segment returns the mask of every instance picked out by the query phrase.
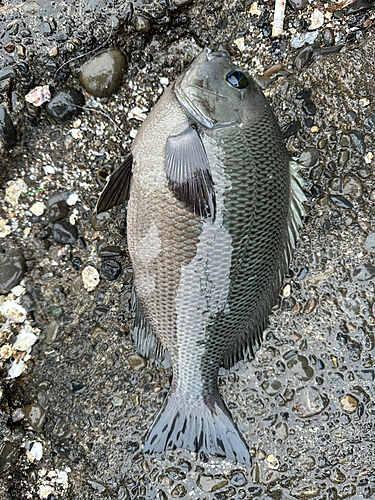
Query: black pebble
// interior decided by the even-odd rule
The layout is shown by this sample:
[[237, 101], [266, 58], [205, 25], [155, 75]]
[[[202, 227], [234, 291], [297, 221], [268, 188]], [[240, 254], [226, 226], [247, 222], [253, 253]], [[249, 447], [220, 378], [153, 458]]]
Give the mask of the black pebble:
[[325, 46], [330, 47], [334, 45], [335, 39], [334, 31], [330, 27], [326, 27], [328, 28], [323, 29], [322, 34], [323, 41]]
[[80, 270], [81, 264], [81, 259], [78, 257], [73, 257], [71, 260], [72, 265], [75, 270], [78, 271]]
[[316, 111], [316, 107], [314, 103], [311, 100], [307, 100], [303, 102], [302, 107], [303, 110], [307, 115], [311, 116], [315, 115]]
[[51, 237], [52, 233], [52, 229], [49, 227], [47, 227], [42, 229], [35, 234], [35, 237], [41, 240], [45, 240]]
[[307, 66], [311, 60], [314, 51], [314, 47], [312, 46], [306, 46], [299, 51], [295, 58], [293, 62], [293, 66], [299, 71], [305, 66]]
[[264, 26], [262, 30], [263, 34], [263, 35], [265, 38], [269, 38], [271, 36], [272, 32], [272, 27], [269, 25], [265, 25], [267, 26]]
[[374, 130], [375, 130], [375, 111], [373, 111], [367, 118], [367, 122], [370, 127]]
[[67, 87], [61, 89], [56, 92], [49, 103], [47, 103], [45, 108], [48, 115], [53, 118], [60, 121], [66, 121], [82, 112], [82, 108], [85, 103], [85, 97], [81, 92], [73, 88]]
[[104, 307], [95, 307], [93, 311], [94, 319], [97, 324], [99, 324], [103, 321], [105, 317], [108, 312], [108, 309]]
[[67, 221], [63, 221], [59, 222], [56, 222], [53, 227], [52, 234], [53, 239], [58, 243], [65, 245], [65, 244], [74, 245], [78, 238], [78, 230], [76, 226], [71, 224]]
[[65, 200], [59, 200], [55, 203], [54, 203], [49, 207], [48, 212], [48, 217], [50, 221], [51, 222], [55, 222], [60, 220], [64, 218], [68, 215], [69, 211], [69, 207], [66, 202]]
[[10, 117], [7, 111], [4, 106], [0, 106], [0, 139], [4, 144], [5, 148], [12, 148], [16, 143], [16, 132], [14, 126]]
[[79, 395], [79, 394], [83, 393], [86, 388], [86, 386], [82, 383], [76, 381], [72, 381], [67, 384], [68, 389], [75, 394]]
[[112, 281], [118, 278], [120, 275], [122, 271], [122, 267], [120, 263], [114, 259], [108, 259], [103, 262], [103, 263], [100, 270], [100, 274], [99, 272], [101, 278], [107, 280]]
[[306, 118], [304, 121], [304, 125], [308, 128], [311, 128], [312, 127], [314, 123], [312, 119], [310, 118]]
[[24, 256], [21, 250], [17, 249], [12, 249], [5, 253], [0, 255], [0, 294], [7, 294], [15, 286], [20, 282], [23, 277], [26, 270], [26, 266]]
[[300, 90], [296, 95], [296, 99], [298, 100], [302, 100], [304, 101], [310, 98], [311, 96], [312, 91], [310, 90]]
[[300, 128], [302, 126], [301, 125], [300, 121], [296, 120], [298, 121], [293, 121], [285, 125], [282, 129], [282, 134], [284, 139], [286, 139], [296, 134]]
[[302, 280], [305, 278], [308, 273], [308, 268], [304, 267], [301, 267], [298, 272], [296, 276], [297, 279], [301, 281]]
[[352, 203], [343, 196], [341, 195], [330, 195], [330, 198], [333, 203], [337, 206], [341, 208], [349, 209], [353, 209], [353, 207]]

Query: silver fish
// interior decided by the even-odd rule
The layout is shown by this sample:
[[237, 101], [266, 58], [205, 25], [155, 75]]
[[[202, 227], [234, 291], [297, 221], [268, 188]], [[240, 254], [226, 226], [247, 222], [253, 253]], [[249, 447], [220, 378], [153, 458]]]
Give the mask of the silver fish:
[[251, 461], [248, 449], [218, 391], [217, 381], [219, 368], [231, 369], [244, 359], [250, 358], [258, 347], [298, 238], [304, 198], [298, 164], [290, 160], [276, 119], [261, 90], [251, 77], [233, 65], [227, 52], [206, 49], [165, 92], [142, 125], [132, 145], [132, 153], [110, 179], [98, 202], [98, 213], [129, 199], [127, 213], [128, 245], [134, 271], [133, 320], [133, 337], [140, 354], [159, 362], [169, 353], [173, 369], [172, 386], [146, 437], [144, 452], [155, 452], [173, 448], [181, 448], [221, 456], [249, 465]]

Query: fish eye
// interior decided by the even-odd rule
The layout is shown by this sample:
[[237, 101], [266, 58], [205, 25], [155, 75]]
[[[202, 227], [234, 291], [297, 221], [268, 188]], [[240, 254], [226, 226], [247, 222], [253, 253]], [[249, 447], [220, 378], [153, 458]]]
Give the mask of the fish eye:
[[236, 70], [229, 72], [226, 77], [227, 82], [233, 87], [237, 89], [245, 89], [248, 85], [248, 81], [245, 75], [241, 72], [237, 70]]

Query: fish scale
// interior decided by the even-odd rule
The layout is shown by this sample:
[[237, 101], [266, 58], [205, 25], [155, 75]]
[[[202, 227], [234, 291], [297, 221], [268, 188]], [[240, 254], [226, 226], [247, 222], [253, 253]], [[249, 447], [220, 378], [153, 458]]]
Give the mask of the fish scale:
[[132, 146], [132, 154], [111, 178], [98, 203], [98, 211], [102, 211], [129, 198], [127, 217], [128, 245], [134, 271], [133, 310], [133, 338], [140, 353], [154, 361], [172, 365], [173, 376], [170, 390], [146, 437], [144, 452], [157, 452], [180, 447], [226, 457], [247, 465], [251, 463], [248, 449], [219, 393], [217, 381], [220, 368], [231, 369], [242, 360], [249, 359], [257, 349], [297, 239], [303, 208], [302, 182], [297, 173], [300, 167], [289, 159], [277, 121], [260, 89], [251, 78], [234, 66], [226, 52], [213, 52], [206, 49], [193, 63], [165, 92], [142, 125]]

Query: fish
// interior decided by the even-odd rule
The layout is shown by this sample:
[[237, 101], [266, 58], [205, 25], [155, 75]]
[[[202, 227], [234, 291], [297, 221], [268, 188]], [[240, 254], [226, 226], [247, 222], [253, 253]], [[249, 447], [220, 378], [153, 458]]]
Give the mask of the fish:
[[258, 348], [295, 247], [304, 212], [303, 181], [298, 172], [302, 167], [291, 158], [284, 143], [278, 122], [259, 86], [245, 71], [234, 65], [227, 51], [205, 49], [165, 91], [141, 126], [123, 165], [112, 174], [96, 205], [98, 214], [127, 201], [127, 242], [134, 273], [132, 300], [132, 334], [137, 351], [157, 364], [172, 365], [173, 374], [170, 389], [145, 438], [144, 453], [159, 453], [169, 449], [183, 448], [193, 452], [222, 457], [250, 466], [251, 459], [248, 447], [218, 390], [219, 370], [230, 371], [252, 358]]

